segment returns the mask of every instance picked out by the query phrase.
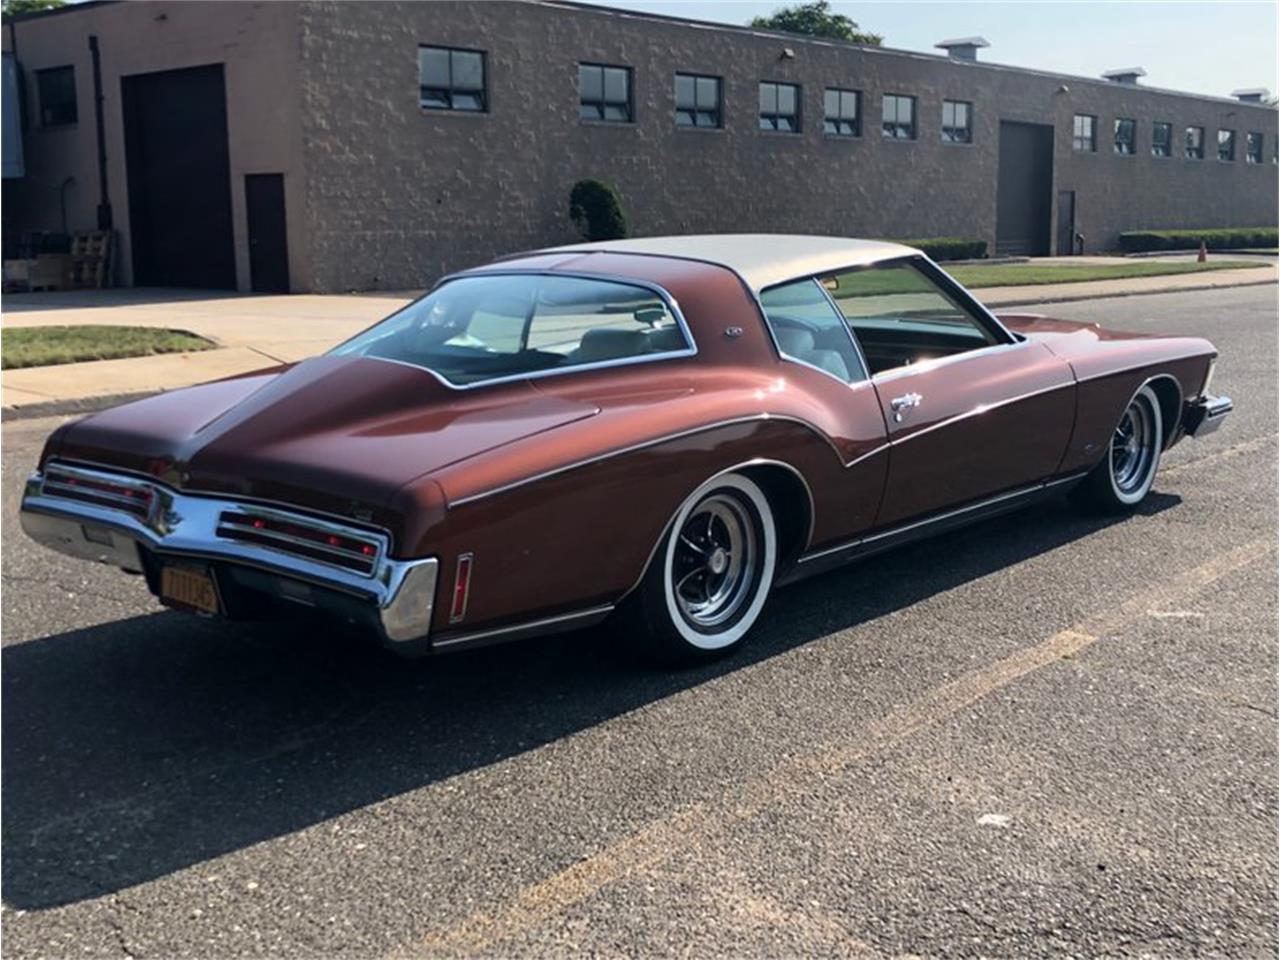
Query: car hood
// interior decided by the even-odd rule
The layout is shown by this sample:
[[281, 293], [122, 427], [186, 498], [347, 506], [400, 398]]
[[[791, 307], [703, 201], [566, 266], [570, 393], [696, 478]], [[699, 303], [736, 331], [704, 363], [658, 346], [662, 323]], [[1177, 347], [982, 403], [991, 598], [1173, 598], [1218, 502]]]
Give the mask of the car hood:
[[450, 388], [426, 371], [408, 365], [361, 357], [321, 356], [292, 365], [176, 391], [109, 410], [70, 424], [51, 438], [44, 456], [107, 465], [150, 474], [179, 489], [275, 501], [391, 525], [390, 505], [398, 490], [438, 469], [510, 442], [597, 414], [591, 403], [547, 395], [524, 381], [474, 390]]
[[1061, 345], [1071, 341], [1081, 344], [1117, 340], [1150, 339], [1153, 334], [1124, 332], [1101, 328], [1097, 323], [1056, 319], [1038, 314], [998, 313], [997, 317], [1005, 327], [1032, 340], [1044, 343], [1052, 349], [1055, 344]]

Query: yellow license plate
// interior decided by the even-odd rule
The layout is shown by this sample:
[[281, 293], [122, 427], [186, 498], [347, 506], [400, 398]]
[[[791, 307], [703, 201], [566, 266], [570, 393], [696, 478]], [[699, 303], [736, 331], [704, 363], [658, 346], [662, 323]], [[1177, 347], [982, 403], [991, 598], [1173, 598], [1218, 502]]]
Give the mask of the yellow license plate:
[[220, 605], [216, 586], [211, 576], [203, 571], [186, 567], [164, 566], [161, 572], [161, 595], [163, 599], [176, 605], [211, 614], [220, 614]]

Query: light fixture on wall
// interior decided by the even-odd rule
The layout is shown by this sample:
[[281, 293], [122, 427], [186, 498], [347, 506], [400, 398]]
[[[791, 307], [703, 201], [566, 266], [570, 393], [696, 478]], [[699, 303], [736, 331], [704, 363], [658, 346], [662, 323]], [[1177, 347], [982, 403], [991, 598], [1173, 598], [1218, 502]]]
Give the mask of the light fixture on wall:
[[796, 55], [794, 49], [789, 47], [784, 47], [779, 56], [779, 60], [794, 60]]

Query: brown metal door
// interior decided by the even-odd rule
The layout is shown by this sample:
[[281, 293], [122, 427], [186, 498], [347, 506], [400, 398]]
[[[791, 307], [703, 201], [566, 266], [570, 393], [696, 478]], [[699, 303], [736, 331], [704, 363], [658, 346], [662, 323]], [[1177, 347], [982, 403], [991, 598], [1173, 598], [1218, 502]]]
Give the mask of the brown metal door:
[[889, 431], [890, 452], [887, 485], [876, 527], [888, 526], [1036, 482], [1054, 474], [1062, 457], [1073, 421], [1074, 382], [1067, 365], [1041, 344], [1026, 341], [958, 354], [937, 362], [885, 372], [874, 380]]

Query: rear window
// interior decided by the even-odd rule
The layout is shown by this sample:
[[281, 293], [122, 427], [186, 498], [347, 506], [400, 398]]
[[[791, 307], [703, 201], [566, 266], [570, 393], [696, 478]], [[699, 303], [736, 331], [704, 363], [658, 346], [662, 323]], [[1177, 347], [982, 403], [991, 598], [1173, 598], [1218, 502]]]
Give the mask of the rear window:
[[455, 385], [544, 374], [586, 365], [638, 362], [692, 352], [692, 345], [669, 304], [655, 290], [621, 282], [551, 275], [478, 275], [449, 281], [414, 303], [330, 352], [337, 355], [358, 355], [398, 361], [428, 369]]

